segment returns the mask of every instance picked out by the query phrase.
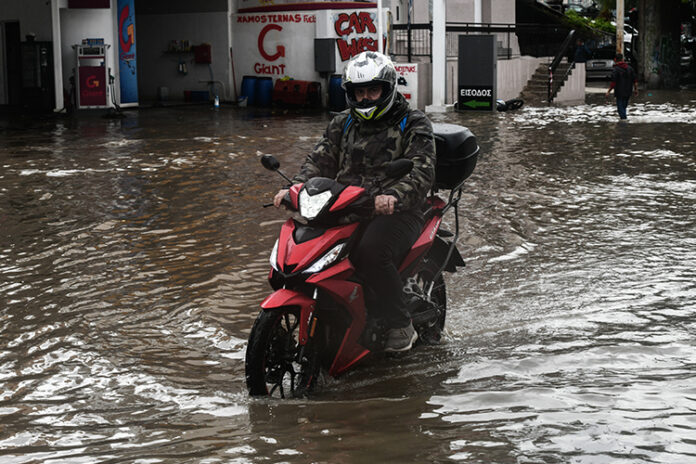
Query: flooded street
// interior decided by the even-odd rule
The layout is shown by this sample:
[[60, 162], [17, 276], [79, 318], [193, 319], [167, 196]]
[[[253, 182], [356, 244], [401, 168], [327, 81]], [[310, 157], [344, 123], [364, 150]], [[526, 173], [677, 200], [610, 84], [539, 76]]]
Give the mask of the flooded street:
[[618, 123], [614, 106], [599, 99], [578, 107], [527, 108], [511, 113], [431, 115], [434, 121], [467, 125], [477, 136], [483, 153], [460, 202], [463, 220], [459, 247], [468, 267], [448, 277], [447, 341], [438, 347], [420, 347], [398, 359], [375, 358], [341, 378], [328, 380], [310, 400], [249, 400], [244, 381], [245, 342], [261, 301], [268, 293], [268, 257], [285, 214], [261, 207], [284, 182], [260, 166], [260, 155], [274, 153], [288, 174], [294, 173], [329, 121], [324, 113], [273, 113], [251, 109], [191, 107], [129, 111], [123, 120], [92, 118], [0, 121], [0, 463], [130, 463], [447, 463], [696, 463], [696, 91], [645, 95], [629, 107], [629, 123]]

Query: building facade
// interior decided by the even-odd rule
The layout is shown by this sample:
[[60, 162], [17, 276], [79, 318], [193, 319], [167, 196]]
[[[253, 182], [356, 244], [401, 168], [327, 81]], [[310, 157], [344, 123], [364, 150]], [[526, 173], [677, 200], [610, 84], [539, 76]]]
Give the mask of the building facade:
[[[329, 89], [331, 76], [341, 73], [345, 63], [360, 51], [388, 47], [393, 39], [392, 24], [429, 23], [432, 17], [432, 1], [383, 0], [381, 20], [377, 12], [377, 2], [352, 1], [242, 0], [87, 0], [3, 0], [0, 9], [0, 106], [15, 104], [27, 85], [40, 85], [32, 90], [51, 99], [51, 109], [59, 111], [76, 104], [80, 107], [106, 107], [148, 104], [158, 101], [180, 101], [217, 96], [223, 101], [236, 101], [240, 97], [245, 76], [320, 82], [324, 90]], [[515, 0], [446, 0], [447, 24], [515, 24]], [[428, 105], [427, 90], [432, 71], [426, 58], [417, 74], [423, 90], [414, 106]], [[22, 48], [32, 47], [28, 42], [40, 43], [34, 65], [21, 62]], [[512, 47], [513, 58], [519, 58], [519, 49], [509, 35], [499, 38], [500, 48]], [[22, 74], [41, 74], [42, 69], [46, 75], [40, 83], [23, 81]], [[457, 76], [448, 67], [447, 76], [451, 89]], [[451, 68], [457, 57], [451, 55], [447, 58]], [[454, 99], [452, 91], [448, 91], [448, 104]]]

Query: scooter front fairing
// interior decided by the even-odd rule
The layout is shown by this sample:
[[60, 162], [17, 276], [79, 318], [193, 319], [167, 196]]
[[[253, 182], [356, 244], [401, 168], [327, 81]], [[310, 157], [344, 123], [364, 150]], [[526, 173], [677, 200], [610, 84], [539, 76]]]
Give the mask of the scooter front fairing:
[[[366, 326], [366, 313], [363, 288], [361, 284], [348, 280], [355, 274], [355, 270], [347, 255], [347, 249], [338, 252], [333, 261], [326, 259], [338, 246], [346, 245], [359, 227], [358, 222], [326, 229], [313, 228], [301, 225], [291, 218], [282, 226], [276, 252], [272, 256], [273, 270], [270, 277], [276, 289], [281, 282], [285, 288], [279, 289], [262, 303], [262, 307], [266, 310], [288, 306], [300, 306], [300, 344], [305, 345], [312, 318], [315, 314], [316, 300], [305, 293], [313, 289], [322, 290], [349, 313], [351, 322], [344, 334], [329, 371], [329, 375], [339, 375], [370, 352], [357, 342]], [[295, 240], [298, 236], [304, 239], [316, 234], [316, 237], [305, 241]]]

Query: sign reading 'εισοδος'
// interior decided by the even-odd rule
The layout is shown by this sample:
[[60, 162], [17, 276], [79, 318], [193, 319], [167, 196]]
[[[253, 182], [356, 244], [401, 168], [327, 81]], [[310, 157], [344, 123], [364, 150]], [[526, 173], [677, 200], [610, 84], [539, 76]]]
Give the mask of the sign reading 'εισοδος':
[[461, 111], [496, 111], [495, 103], [497, 96], [497, 44], [495, 35], [460, 35], [458, 43], [459, 47], [458, 54], [458, 82], [457, 109]]
[[459, 87], [458, 100], [458, 105], [459, 109], [472, 110], [478, 110], [491, 111], [494, 103], [494, 90], [492, 86], [467, 86], [465, 87]]

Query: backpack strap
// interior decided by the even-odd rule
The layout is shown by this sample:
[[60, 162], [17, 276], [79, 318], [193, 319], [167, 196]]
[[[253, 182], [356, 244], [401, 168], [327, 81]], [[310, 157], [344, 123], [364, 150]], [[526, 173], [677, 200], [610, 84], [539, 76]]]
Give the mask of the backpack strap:
[[343, 130], [343, 134], [345, 134], [349, 128], [353, 121], [353, 119], [352, 115], [349, 115], [344, 124]]
[[408, 114], [406, 114], [399, 124], [400, 130], [402, 134], [405, 132], [405, 129], [408, 117]]

